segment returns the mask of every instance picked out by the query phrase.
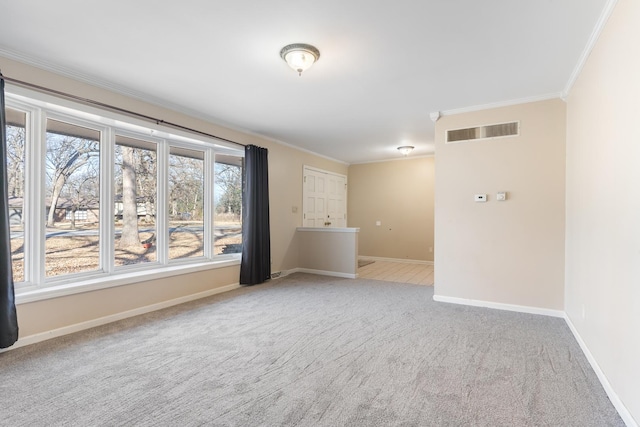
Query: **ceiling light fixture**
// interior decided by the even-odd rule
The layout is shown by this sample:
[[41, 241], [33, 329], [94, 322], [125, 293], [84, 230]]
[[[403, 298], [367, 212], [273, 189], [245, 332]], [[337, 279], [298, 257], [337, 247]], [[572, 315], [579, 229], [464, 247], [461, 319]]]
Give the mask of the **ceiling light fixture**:
[[414, 146], [401, 146], [397, 148], [404, 156], [407, 156], [414, 148]]
[[318, 49], [311, 45], [307, 44], [298, 43], [288, 45], [282, 48], [279, 55], [285, 60], [290, 67], [299, 73], [299, 75], [313, 65], [320, 57], [320, 53]]

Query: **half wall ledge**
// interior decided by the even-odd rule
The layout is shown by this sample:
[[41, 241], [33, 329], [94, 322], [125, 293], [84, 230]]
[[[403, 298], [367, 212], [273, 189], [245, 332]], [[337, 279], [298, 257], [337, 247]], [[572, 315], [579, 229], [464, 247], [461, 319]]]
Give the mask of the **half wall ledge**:
[[357, 278], [358, 244], [358, 238], [359, 228], [324, 228], [298, 227], [296, 232], [300, 250], [299, 257], [300, 269], [332, 272]]

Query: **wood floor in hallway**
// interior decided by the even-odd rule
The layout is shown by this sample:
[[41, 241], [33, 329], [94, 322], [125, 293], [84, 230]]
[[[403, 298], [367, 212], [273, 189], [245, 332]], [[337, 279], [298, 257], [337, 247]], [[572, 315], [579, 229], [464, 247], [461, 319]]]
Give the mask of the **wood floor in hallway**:
[[372, 263], [358, 268], [358, 278], [364, 278], [378, 280], [433, 286], [434, 282], [434, 265], [406, 262], [398, 262], [383, 260], [376, 260]]

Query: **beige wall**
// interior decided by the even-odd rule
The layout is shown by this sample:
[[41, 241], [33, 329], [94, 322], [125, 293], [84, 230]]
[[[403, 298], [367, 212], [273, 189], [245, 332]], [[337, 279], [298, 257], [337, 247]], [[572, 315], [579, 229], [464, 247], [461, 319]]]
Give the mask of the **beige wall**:
[[640, 423], [640, 125], [640, 55], [637, 50], [640, 39], [640, 2], [636, 0], [620, 0], [568, 97], [567, 118], [567, 206], [565, 307], [567, 314], [620, 399], [638, 423]]
[[238, 282], [239, 267], [228, 267], [180, 275], [122, 286], [115, 287], [18, 305], [17, 309], [20, 339], [34, 335], [129, 311], [217, 288]]
[[[413, 158], [409, 157], [401, 160], [351, 165], [349, 169], [348, 184], [348, 227], [360, 227], [359, 255], [375, 257], [433, 261], [434, 233], [434, 157]], [[376, 226], [376, 221], [380, 221], [382, 226]]]
[[[162, 119], [245, 144], [255, 144], [269, 149], [270, 208], [272, 255], [272, 271], [281, 271], [298, 267], [299, 259], [295, 229], [302, 225], [302, 174], [303, 164], [346, 175], [348, 170], [348, 165], [321, 157], [253, 135], [225, 128], [206, 121], [99, 88], [8, 59], [0, 57], [0, 68], [5, 76], [73, 94]], [[21, 338], [38, 333], [75, 324], [216, 288], [238, 282], [239, 268], [236, 266], [139, 283], [32, 303], [19, 304], [18, 311]], [[294, 206], [298, 208], [296, 213], [292, 212]], [[6, 91], [11, 92], [10, 83]]]
[[355, 278], [357, 273], [358, 255], [358, 234], [357, 229], [317, 228], [301, 228], [296, 232], [300, 243], [300, 268], [321, 272], [337, 273], [343, 277]]
[[[435, 189], [435, 295], [557, 310], [563, 309], [564, 248], [565, 103], [557, 99], [442, 117], [436, 124]], [[452, 144], [444, 144], [446, 130], [520, 120], [520, 135], [516, 137]], [[474, 194], [487, 193], [489, 202], [474, 203]], [[508, 191], [508, 201], [496, 202], [496, 192]]]
[[[336, 162], [282, 145], [266, 141], [262, 146], [269, 148], [269, 177], [270, 199], [271, 240], [272, 254], [272, 272], [294, 269], [299, 266], [299, 245], [296, 235], [296, 228], [302, 226], [302, 199], [303, 167], [306, 165], [347, 176], [348, 168], [346, 164]], [[293, 210], [298, 210], [294, 214]]]

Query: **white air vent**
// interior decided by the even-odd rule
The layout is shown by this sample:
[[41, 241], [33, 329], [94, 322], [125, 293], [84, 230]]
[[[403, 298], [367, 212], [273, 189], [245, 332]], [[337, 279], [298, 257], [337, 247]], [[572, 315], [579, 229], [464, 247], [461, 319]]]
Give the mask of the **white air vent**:
[[515, 136], [519, 135], [519, 122], [512, 122], [510, 123], [506, 123], [467, 128], [462, 129], [448, 130], [446, 143], [455, 143], [467, 141]]

